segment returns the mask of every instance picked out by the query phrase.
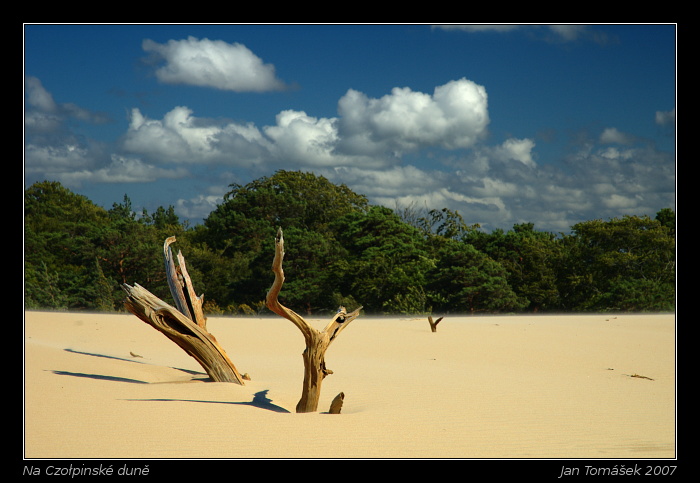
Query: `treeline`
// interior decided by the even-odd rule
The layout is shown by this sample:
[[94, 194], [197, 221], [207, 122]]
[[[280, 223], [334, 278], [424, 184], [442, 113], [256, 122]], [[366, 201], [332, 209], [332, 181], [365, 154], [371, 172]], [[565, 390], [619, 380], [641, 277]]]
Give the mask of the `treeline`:
[[368, 313], [380, 314], [673, 311], [675, 307], [675, 213], [665, 208], [654, 217], [625, 216], [619, 219], [586, 221], [572, 226], [571, 234], [555, 234], [536, 230], [532, 223], [518, 224], [510, 230], [485, 233], [476, 225], [468, 225], [459, 213], [447, 209], [431, 210], [408, 207], [398, 210], [369, 204], [366, 197], [311, 173], [280, 171], [245, 185], [231, 185], [222, 203], [201, 224], [190, 228], [179, 220], [172, 207], [136, 213], [128, 196], [107, 211], [55, 182], [39, 182], [25, 190], [24, 242], [25, 308], [32, 309], [96, 310], [103, 311], [123, 310], [122, 283], [139, 284], [166, 301], [170, 298], [161, 251], [166, 237], [177, 236], [174, 248], [182, 250], [196, 290], [203, 294], [208, 314], [263, 314], [265, 295], [274, 278], [271, 269], [276, 228], [283, 227], [286, 242], [285, 271], [287, 280], [279, 301], [303, 314], [333, 313], [340, 304], [350, 308], [362, 304]]

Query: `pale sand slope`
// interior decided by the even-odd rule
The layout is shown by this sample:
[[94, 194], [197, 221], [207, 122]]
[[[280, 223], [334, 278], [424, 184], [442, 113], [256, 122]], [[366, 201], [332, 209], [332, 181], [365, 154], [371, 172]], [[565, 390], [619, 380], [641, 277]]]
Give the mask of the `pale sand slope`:
[[[293, 411], [301, 393], [303, 337], [296, 327], [282, 318], [209, 318], [208, 327], [239, 370], [252, 376], [245, 386], [209, 382], [198, 363], [160, 333], [132, 315], [26, 312], [25, 321], [24, 457], [29, 458], [674, 458], [676, 453], [675, 316], [670, 315], [446, 317], [432, 334], [426, 318], [357, 318], [331, 345], [326, 355], [327, 367], [335, 372], [324, 380], [319, 413], [297, 414]], [[343, 391], [346, 401], [340, 415], [325, 414], [334, 396]], [[309, 319], [316, 327], [323, 328], [327, 319]]]

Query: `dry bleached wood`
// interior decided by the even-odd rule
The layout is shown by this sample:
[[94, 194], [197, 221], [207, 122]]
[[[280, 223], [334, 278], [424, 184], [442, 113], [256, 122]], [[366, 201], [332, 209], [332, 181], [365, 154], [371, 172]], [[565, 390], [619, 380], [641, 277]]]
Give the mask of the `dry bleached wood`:
[[344, 399], [344, 394], [345, 393], [341, 392], [334, 398], [332, 402], [329, 410], [329, 414], [340, 414], [342, 407]]
[[184, 257], [180, 251], [178, 254], [178, 259], [179, 267], [175, 266], [170, 245], [176, 241], [176, 237], [173, 236], [166, 239], [164, 243], [164, 254], [166, 274], [171, 293], [175, 301], [176, 306], [181, 313], [192, 320], [202, 328], [206, 328], [206, 319], [202, 311], [203, 295], [197, 298], [192, 283], [186, 268]]
[[121, 285], [128, 295], [125, 304], [126, 309], [173, 341], [201, 365], [214, 382], [233, 382], [243, 385], [243, 378], [218, 343], [213, 335], [206, 330], [206, 319], [202, 310], [203, 296], [197, 297], [186, 269], [184, 257], [179, 252], [178, 257], [179, 266], [175, 266], [170, 246], [176, 240], [174, 236], [164, 242], [164, 256], [169, 286], [177, 308], [168, 304], [137, 284], [133, 287], [126, 284]]
[[275, 275], [275, 280], [266, 297], [266, 306], [275, 313], [291, 321], [302, 333], [307, 347], [303, 352], [304, 370], [304, 377], [302, 395], [296, 407], [296, 413], [316, 412], [318, 405], [322, 382], [325, 377], [333, 372], [325, 366], [325, 353], [332, 341], [359, 315], [362, 306], [348, 314], [342, 306], [324, 329], [320, 331], [311, 326], [299, 315], [279, 302], [278, 297], [285, 279], [282, 264], [284, 256], [284, 242], [282, 229], [279, 228], [275, 241], [275, 255], [273, 260], [272, 269]]

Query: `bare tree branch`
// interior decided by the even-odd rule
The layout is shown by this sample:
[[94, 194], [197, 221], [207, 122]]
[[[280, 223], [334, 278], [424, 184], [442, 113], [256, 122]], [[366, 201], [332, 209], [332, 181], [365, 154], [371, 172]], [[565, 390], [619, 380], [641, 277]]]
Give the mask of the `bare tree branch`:
[[278, 297], [285, 279], [282, 264], [284, 256], [284, 241], [282, 229], [279, 228], [275, 240], [275, 255], [273, 261], [272, 270], [276, 276], [272, 286], [269, 290], [266, 299], [266, 306], [275, 313], [289, 320], [297, 326], [304, 336], [306, 347], [302, 355], [305, 369], [302, 395], [295, 411], [299, 413], [317, 411], [322, 381], [328, 375], [333, 373], [325, 366], [325, 353], [330, 344], [346, 326], [359, 315], [362, 307], [360, 307], [348, 315], [344, 307], [340, 307], [338, 311], [323, 331], [319, 331], [313, 327], [298, 314], [280, 303]]
[[133, 287], [123, 283], [123, 288], [127, 294], [125, 305], [126, 309], [143, 321], [162, 333], [192, 357], [197, 360], [214, 382], [234, 382], [243, 385], [243, 379], [214, 336], [198, 325], [175, 308], [160, 299], [138, 284]]
[[439, 318], [435, 321], [434, 322], [432, 316], [429, 316], [428, 319], [431, 329], [432, 332], [436, 332], [438, 323], [444, 318], [442, 317]]
[[176, 241], [176, 237], [170, 237], [165, 240], [163, 248], [165, 265], [168, 282], [176, 307], [168, 304], [137, 284], [133, 287], [126, 284], [121, 285], [127, 294], [127, 298], [124, 303], [126, 309], [173, 341], [200, 364], [211, 378], [217, 382], [234, 382], [243, 385], [243, 378], [216, 340], [216, 338], [206, 330], [206, 320], [202, 308], [203, 296], [197, 297], [186, 268], [184, 256], [179, 252], [178, 256], [179, 266], [175, 266], [170, 245]]

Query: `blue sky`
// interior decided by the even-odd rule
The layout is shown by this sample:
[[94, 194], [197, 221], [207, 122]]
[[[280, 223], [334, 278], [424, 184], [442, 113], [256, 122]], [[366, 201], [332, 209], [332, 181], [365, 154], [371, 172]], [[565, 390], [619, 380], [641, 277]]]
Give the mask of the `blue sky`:
[[447, 208], [459, 211], [468, 223], [479, 223], [485, 231], [531, 221], [540, 230], [566, 233], [575, 222], [632, 215], [653, 215], [662, 208], [675, 208], [676, 25], [424, 25], [51, 25], [24, 25], [24, 186], [43, 180], [55, 180], [107, 209], [128, 195], [137, 211], [173, 205], [181, 219], [198, 224], [221, 202], [231, 183], [243, 184], [281, 169], [311, 171], [366, 195], [372, 203], [390, 207]]

